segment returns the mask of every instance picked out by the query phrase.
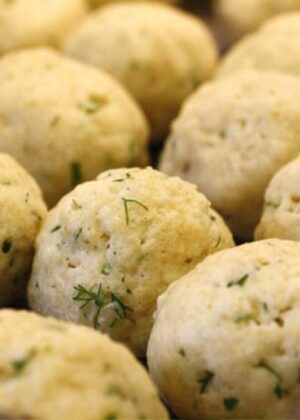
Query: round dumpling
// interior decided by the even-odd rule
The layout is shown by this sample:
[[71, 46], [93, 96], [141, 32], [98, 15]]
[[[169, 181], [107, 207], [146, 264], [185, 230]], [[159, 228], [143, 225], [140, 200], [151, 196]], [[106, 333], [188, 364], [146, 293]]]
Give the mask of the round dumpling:
[[260, 222], [256, 230], [256, 239], [273, 238], [271, 237], [299, 241], [300, 239], [300, 157], [285, 166], [273, 177], [265, 194], [264, 209]]
[[243, 69], [274, 70], [300, 76], [300, 13], [295, 12], [278, 17], [271, 20], [267, 23], [257, 32], [243, 39], [232, 48], [221, 62], [218, 72], [219, 78]]
[[215, 0], [215, 12], [224, 24], [229, 36], [234, 39], [239, 37], [258, 28], [265, 20], [275, 15], [289, 11], [298, 10], [300, 9], [300, 0], [222, 0]]
[[167, 134], [171, 120], [176, 116], [183, 101], [199, 84], [209, 79], [215, 68], [217, 57], [217, 50], [214, 40], [205, 25], [200, 19], [169, 6], [157, 3], [138, 2], [109, 5], [99, 9], [87, 17], [67, 38], [64, 49], [67, 54], [107, 71], [120, 80], [136, 99], [144, 110], [151, 124], [154, 138], [159, 139]]
[[295, 77], [274, 72], [245, 71], [209, 84], [198, 90], [186, 103], [181, 113], [173, 125], [172, 131], [165, 148], [160, 165], [161, 170], [171, 175], [177, 175], [188, 181], [195, 183], [208, 198], [225, 219], [238, 238], [250, 239], [261, 215], [264, 192], [272, 176], [284, 165], [300, 153], [300, 100], [300, 80]]
[[33, 46], [39, 46], [43, 45], [58, 46], [71, 28], [75, 24], [86, 14], [85, 0], [0, 0], [0, 54], [16, 49]]
[[0, 307], [10, 304], [25, 297], [26, 286], [30, 273], [34, 250], [34, 243], [42, 222], [46, 215], [46, 208], [39, 187], [29, 174], [12, 158], [4, 154], [0, 154], [0, 223], [1, 227], [0, 232]]
[[197, 192], [195, 187], [177, 178], [171, 178], [148, 167], [147, 169], [122, 169], [105, 172], [96, 180], [79, 186], [62, 200], [50, 213], [38, 238], [33, 269], [28, 292], [31, 309], [39, 313], [89, 325], [111, 335], [113, 339], [123, 342], [139, 356], [144, 356], [146, 348], [157, 298], [171, 283], [189, 271], [209, 254], [234, 245], [231, 234], [220, 217], [212, 210], [210, 204], [203, 195]]
[[143, 165], [147, 160], [147, 150], [148, 127], [144, 117], [137, 105], [120, 85], [108, 75], [85, 65], [66, 58], [48, 49], [33, 49], [9, 54], [0, 60], [0, 150], [8, 153], [15, 157], [38, 181], [50, 206], [54, 205], [62, 196], [83, 180], [90, 180], [106, 169], [131, 165]]
[[300, 306], [300, 244], [296, 242], [270, 240], [248, 244], [210, 256], [194, 270], [176, 282], [160, 297], [148, 348], [148, 362], [151, 374], [165, 399], [181, 419], [299, 419], [300, 385], [300, 356], [299, 352], [300, 332], [299, 326]]
[[144, 369], [124, 347], [111, 341], [108, 337], [97, 333], [88, 328], [66, 323], [49, 318], [43, 318], [35, 314], [23, 311], [0, 310], [0, 368], [1, 372], [0, 391], [0, 413], [2, 419], [92, 420], [145, 419], [167, 419], [168, 415], [160, 402], [155, 389]]

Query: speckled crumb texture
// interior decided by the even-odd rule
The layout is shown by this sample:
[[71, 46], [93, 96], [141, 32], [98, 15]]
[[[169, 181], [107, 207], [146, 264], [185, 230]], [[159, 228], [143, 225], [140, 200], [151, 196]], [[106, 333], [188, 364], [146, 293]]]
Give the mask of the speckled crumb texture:
[[38, 238], [33, 269], [28, 291], [30, 307], [39, 313], [89, 325], [110, 334], [113, 338], [126, 344], [139, 356], [144, 356], [157, 298], [169, 285], [193, 268], [208, 255], [234, 245], [231, 234], [222, 219], [212, 208], [204, 196], [196, 191], [196, 187], [175, 177], [169, 177], [150, 168], [144, 169], [120, 169], [103, 173], [94, 181], [81, 185], [63, 199], [50, 213]]
[[37, 48], [10, 53], [0, 60], [0, 149], [13, 156], [33, 175], [40, 185], [49, 206], [53, 206], [66, 193], [85, 180], [93, 179], [103, 170], [115, 167], [146, 164], [148, 158], [147, 151], [148, 125], [144, 116], [135, 102], [123, 88], [107, 74], [67, 58], [47, 48]]
[[145, 370], [126, 348], [113, 342], [107, 337], [88, 328], [41, 317], [32, 313], [23, 311], [0, 310], [0, 370], [1, 374], [0, 391], [0, 409], [1, 417], [7, 419], [83, 420], [152, 419], [168, 419], [167, 413], [160, 402], [156, 391]]
[[299, 401], [300, 395], [299, 374], [300, 358], [299, 351], [300, 333], [299, 329], [300, 303], [300, 246], [298, 242], [282, 241], [274, 239], [239, 246], [231, 250], [226, 250], [209, 257], [194, 270], [176, 282], [159, 298], [155, 321], [148, 347], [148, 361], [151, 374], [165, 399], [181, 418], [194, 419], [206, 418], [215, 419], [299, 419]]
[[64, 50], [67, 54], [108, 72], [121, 82], [135, 98], [143, 109], [150, 122], [153, 138], [162, 140], [168, 132], [170, 124], [178, 112], [183, 101], [200, 84], [211, 78], [216, 67], [218, 55], [216, 43], [202, 19], [176, 8], [156, 2], [133, 2], [131, 3], [115, 3], [98, 9], [79, 24], [70, 34], [65, 43]]

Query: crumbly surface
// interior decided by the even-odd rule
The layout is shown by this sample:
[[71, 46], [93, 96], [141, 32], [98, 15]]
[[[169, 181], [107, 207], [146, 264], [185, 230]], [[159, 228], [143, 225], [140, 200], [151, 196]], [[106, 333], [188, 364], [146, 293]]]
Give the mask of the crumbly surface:
[[300, 157], [293, 161], [282, 168], [272, 179], [265, 194], [264, 205], [264, 210], [259, 224], [256, 230], [256, 239], [275, 238], [286, 239], [300, 241]]
[[148, 348], [148, 361], [151, 374], [165, 399], [180, 418], [197, 419], [201, 418], [218, 419], [299, 419], [299, 402], [300, 394], [299, 373], [300, 359], [299, 350], [300, 332], [299, 327], [300, 305], [300, 246], [299, 242], [269, 240], [244, 245], [230, 250], [226, 250], [209, 257], [194, 270], [176, 282], [160, 297]]
[[172, 119], [176, 116], [183, 101], [198, 85], [210, 78], [215, 68], [217, 57], [217, 49], [214, 41], [208, 29], [200, 19], [172, 7], [154, 2], [109, 4], [89, 15], [68, 37], [64, 49], [67, 54], [107, 71], [121, 81], [137, 100], [144, 110], [150, 121], [154, 138], [161, 138], [167, 134]]
[[206, 85], [198, 90], [185, 104], [178, 118], [174, 123], [161, 160], [160, 168], [166, 173], [179, 176], [188, 181], [195, 183], [223, 216], [236, 235], [244, 239], [250, 238], [261, 214], [264, 192], [273, 175], [284, 165], [298, 155], [300, 148], [299, 132], [300, 128], [300, 82], [298, 78], [274, 72], [245, 71]]
[[217, 0], [215, 3], [215, 11], [223, 21], [232, 37], [233, 38], [237, 38], [256, 29], [266, 20], [275, 15], [290, 11], [299, 10], [300, 8], [300, 0], [223, 0]]
[[144, 369], [124, 347], [113, 342], [107, 337], [84, 327], [66, 323], [49, 318], [43, 318], [32, 313], [23, 311], [1, 310], [0, 315], [0, 370], [1, 374], [0, 391], [0, 412], [2, 418], [53, 420], [111, 420], [132, 419], [167, 419], [168, 415], [160, 402], [155, 389]]
[[29, 174], [13, 159], [9, 156], [4, 154], [0, 154], [0, 221], [1, 225], [0, 234], [0, 307], [13, 303], [17, 299], [24, 297], [27, 283], [30, 272], [34, 249], [34, 242], [42, 222], [46, 215], [46, 208], [39, 187]]
[[246, 37], [232, 47], [221, 62], [217, 73], [218, 77], [222, 77], [244, 69], [271, 70], [278, 71], [289, 74], [300, 76], [300, 45], [299, 41], [300, 35], [300, 12], [293, 12], [270, 20], [258, 31], [253, 34]]
[[27, 47], [43, 45], [58, 46], [69, 30], [85, 16], [87, 7], [84, 0], [0, 0], [0, 54], [17, 49]]
[[81, 185], [63, 199], [50, 213], [38, 238], [34, 265], [28, 292], [31, 309], [39, 313], [89, 325], [111, 335], [116, 340], [123, 342], [141, 357], [145, 353], [157, 297], [173, 282], [193, 268], [208, 255], [234, 245], [231, 234], [221, 218], [214, 211], [204, 196], [196, 191], [196, 187], [177, 178], [171, 178], [148, 167], [147, 169], [122, 169], [105, 172], [95, 181]]
[[85, 65], [66, 58], [48, 49], [33, 49], [9, 54], [0, 60], [0, 150], [11, 154], [32, 174], [39, 183], [50, 206], [54, 205], [60, 198], [77, 184], [83, 181], [92, 179], [101, 172], [112, 167], [143, 165], [147, 160], [147, 147], [148, 129], [145, 119], [137, 105], [119, 84], [108, 75]]

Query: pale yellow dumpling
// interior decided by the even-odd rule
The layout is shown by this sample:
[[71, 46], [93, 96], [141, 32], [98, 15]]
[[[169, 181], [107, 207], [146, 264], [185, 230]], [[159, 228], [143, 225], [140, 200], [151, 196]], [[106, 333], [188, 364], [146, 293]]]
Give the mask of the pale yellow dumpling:
[[30, 307], [39, 313], [88, 325], [109, 334], [113, 339], [123, 342], [139, 356], [144, 356], [152, 324], [152, 316], [155, 309], [157, 297], [173, 282], [193, 268], [208, 255], [234, 245], [231, 233], [219, 215], [214, 211], [206, 198], [196, 191], [196, 187], [175, 177], [169, 177], [150, 168], [144, 169], [120, 169], [103, 173], [94, 181], [82, 184], [61, 200], [50, 213], [37, 240], [35, 260], [28, 291]]

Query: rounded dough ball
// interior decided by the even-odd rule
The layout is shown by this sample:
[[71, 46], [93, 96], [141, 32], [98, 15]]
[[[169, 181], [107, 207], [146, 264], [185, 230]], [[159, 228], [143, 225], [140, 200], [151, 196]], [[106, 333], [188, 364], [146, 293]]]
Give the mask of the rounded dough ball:
[[184, 99], [201, 83], [209, 78], [213, 73], [217, 59], [217, 49], [214, 41], [205, 24], [199, 19], [193, 16], [166, 5], [148, 2], [134, 3], [108, 5], [89, 15], [70, 35], [66, 41], [64, 49], [66, 53], [91, 64], [110, 73], [120, 80], [136, 99], [144, 110], [150, 121], [154, 138], [159, 139], [167, 134], [170, 123], [177, 114]]
[[272, 240], [248, 244], [210, 256], [194, 270], [171, 286], [158, 300], [158, 307], [148, 347], [148, 362], [151, 374], [165, 399], [180, 418], [195, 419], [205, 418], [216, 419], [284, 419], [299, 418], [299, 404], [300, 394], [299, 375], [300, 357], [299, 352], [300, 332], [299, 327], [300, 305], [300, 244], [296, 242]]
[[0, 55], [9, 51], [26, 47], [45, 45], [58, 46], [62, 40], [73, 26], [86, 14], [85, 0], [0, 0]]
[[22, 311], [2, 310], [0, 314], [0, 367], [1, 371], [0, 394], [0, 410], [2, 418], [62, 420], [95, 420], [140, 419], [167, 419], [168, 415], [160, 402], [155, 389], [144, 369], [124, 347], [113, 342], [107, 337], [86, 328], [48, 318], [43, 318], [29, 312]]
[[300, 158], [298, 158], [285, 166], [273, 177], [265, 194], [264, 209], [260, 222], [256, 230], [256, 239], [261, 239], [274, 237], [275, 238], [286, 239], [300, 241]]
[[226, 30], [231, 38], [235, 39], [240, 37], [247, 33], [251, 32], [258, 28], [263, 22], [272, 16], [286, 12], [300, 9], [300, 0], [223, 0], [215, 0], [215, 13], [225, 25]]
[[50, 206], [54, 205], [60, 198], [78, 183], [92, 179], [100, 172], [110, 168], [132, 165], [143, 165], [147, 160], [147, 150], [148, 127], [143, 115], [135, 103], [117, 82], [108, 75], [97, 70], [59, 55], [49, 49], [34, 49], [10, 54], [0, 60], [0, 150], [13, 155], [38, 181]]
[[300, 76], [300, 13], [295, 12], [272, 19], [267, 23], [257, 32], [243, 39], [238, 43], [226, 54], [219, 67], [217, 75], [220, 77], [226, 76], [243, 69], [273, 70]]
[[121, 169], [104, 173], [95, 181], [83, 184], [66, 196], [50, 214], [38, 238], [34, 265], [28, 291], [31, 308], [39, 313], [89, 325], [111, 335], [116, 340], [122, 341], [140, 357], [145, 353], [157, 297], [174, 281], [189, 271], [209, 254], [234, 245], [231, 234], [220, 217], [212, 210], [210, 204], [203, 195], [197, 192], [195, 187], [177, 178], [171, 178], [148, 167], [147, 169]]
[[42, 222], [46, 215], [46, 207], [43, 201], [39, 187], [29, 174], [13, 159], [9, 156], [4, 154], [0, 154], [0, 222], [1, 226], [0, 233], [0, 307], [11, 304], [21, 298], [24, 298], [26, 286], [30, 273], [34, 250], [34, 243]]
[[237, 237], [245, 239], [250, 238], [261, 214], [264, 192], [272, 176], [285, 164], [300, 153], [300, 104], [299, 100], [300, 90], [300, 79], [274, 72], [264, 72], [246, 71], [209, 84], [198, 90], [186, 103], [181, 113], [173, 125], [172, 131], [165, 148], [160, 165], [161, 170], [171, 175], [177, 175], [197, 185], [200, 191], [204, 193], [229, 224]]

